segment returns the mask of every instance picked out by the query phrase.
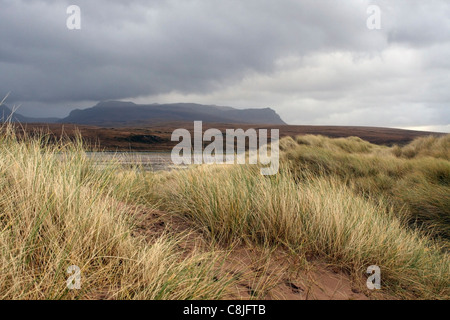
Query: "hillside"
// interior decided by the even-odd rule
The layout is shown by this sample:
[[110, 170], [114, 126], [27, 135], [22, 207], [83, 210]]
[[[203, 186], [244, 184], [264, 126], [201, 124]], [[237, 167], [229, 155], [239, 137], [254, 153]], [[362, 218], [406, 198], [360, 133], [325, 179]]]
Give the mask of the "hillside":
[[19, 122], [26, 123], [28, 119], [25, 117], [21, 115], [16, 113], [12, 114], [12, 110], [5, 105], [0, 105], [0, 121], [3, 122], [10, 120], [14, 122]]
[[12, 109], [5, 105], [0, 105], [0, 122], [4, 122], [8, 121], [24, 123], [54, 123], [58, 121], [60, 119], [56, 118], [38, 118], [28, 117], [24, 116], [16, 111], [13, 112]]

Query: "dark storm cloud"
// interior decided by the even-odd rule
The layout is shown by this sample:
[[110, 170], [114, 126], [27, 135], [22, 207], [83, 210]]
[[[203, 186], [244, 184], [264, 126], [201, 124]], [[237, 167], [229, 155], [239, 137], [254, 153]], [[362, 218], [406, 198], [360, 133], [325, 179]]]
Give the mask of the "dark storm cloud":
[[[13, 92], [11, 99], [53, 102], [69, 100], [95, 100], [165, 92], [173, 90], [184, 92], [199, 92], [212, 89], [218, 83], [239, 78], [249, 70], [268, 72], [272, 69], [274, 60], [285, 54], [302, 54], [311, 50], [341, 47], [359, 47], [363, 44], [370, 45], [371, 41], [364, 40], [364, 30], [359, 35], [352, 31], [364, 22], [365, 16], [357, 13], [355, 8], [339, 8], [333, 1], [321, 6], [313, 5], [314, 1], [285, 1], [281, 3], [273, 1], [182, 1], [165, 2], [133, 1], [124, 3], [119, 1], [78, 1], [82, 15], [82, 31], [69, 31], [65, 25], [67, 1], [1, 1], [0, 34], [2, 41], [0, 56], [2, 70], [1, 83]], [[317, 24], [317, 20], [323, 20], [325, 24]]]
[[[55, 114], [62, 115], [75, 106], [87, 106], [95, 101], [110, 99], [143, 98], [148, 103], [155, 99], [195, 99], [199, 102], [236, 105], [275, 106], [285, 119], [297, 122], [362, 121], [357, 115], [363, 110], [380, 114], [380, 108], [405, 105], [404, 97], [421, 106], [412, 118], [420, 119], [424, 108], [432, 109], [430, 117], [441, 121], [427, 124], [449, 124], [446, 106], [449, 64], [446, 58], [449, 29], [449, 4], [445, 1], [395, 1], [239, 0], [105, 1], [0, 0], [0, 95], [12, 91], [7, 103], [22, 103], [24, 112], [35, 116]], [[388, 62], [376, 58], [397, 45], [414, 49], [410, 64], [396, 70], [396, 54], [390, 51]], [[373, 2], [382, 8], [383, 30], [366, 29], [367, 8]], [[81, 7], [82, 30], [66, 29], [66, 9], [71, 3]], [[421, 77], [425, 77], [427, 90], [416, 96], [401, 93], [409, 87], [418, 85]], [[297, 59], [288, 78], [280, 63], [290, 58]], [[386, 101], [376, 107], [371, 107], [374, 103], [360, 102], [364, 96]], [[423, 67], [412, 71], [405, 70], [418, 63]], [[341, 53], [347, 58], [336, 58], [335, 53]], [[386, 92], [388, 86], [400, 91]], [[409, 125], [423, 125], [415, 120]], [[265, 78], [271, 79], [265, 88]], [[362, 68], [367, 72], [358, 72]]]

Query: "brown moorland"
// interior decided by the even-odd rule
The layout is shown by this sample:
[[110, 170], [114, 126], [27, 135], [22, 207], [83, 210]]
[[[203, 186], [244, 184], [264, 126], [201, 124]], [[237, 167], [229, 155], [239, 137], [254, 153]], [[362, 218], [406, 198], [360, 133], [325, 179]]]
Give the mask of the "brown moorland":
[[[104, 127], [69, 124], [44, 124], [36, 123], [17, 126], [19, 135], [23, 130], [29, 133], [38, 132], [51, 134], [53, 140], [57, 140], [63, 135], [73, 139], [79, 132], [85, 141], [88, 147], [109, 151], [170, 151], [178, 142], [171, 142], [171, 133], [178, 128], [184, 128], [193, 133], [193, 122], [166, 122], [149, 124], [141, 127], [134, 126], [128, 127]], [[304, 135], [321, 135], [332, 138], [356, 136], [369, 142], [380, 145], [405, 145], [417, 138], [431, 135], [442, 136], [442, 133], [375, 127], [349, 126], [323, 126], [301, 125], [250, 125], [218, 123], [203, 123], [203, 129], [216, 128], [224, 132], [228, 129], [241, 129], [246, 130], [250, 128], [261, 129], [269, 129], [269, 137], [271, 129], [280, 129], [280, 137]]]

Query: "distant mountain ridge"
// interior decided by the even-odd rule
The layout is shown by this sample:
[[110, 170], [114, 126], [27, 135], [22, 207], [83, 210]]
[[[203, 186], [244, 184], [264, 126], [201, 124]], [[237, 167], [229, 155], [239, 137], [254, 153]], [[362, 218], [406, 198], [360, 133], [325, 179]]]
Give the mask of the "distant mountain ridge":
[[9, 121], [13, 122], [28, 123], [55, 123], [59, 121], [61, 119], [57, 118], [40, 118], [26, 117], [15, 111], [13, 112], [8, 106], [4, 105], [0, 105], [0, 123]]
[[160, 122], [187, 121], [201, 121], [209, 123], [256, 124], [263, 124], [282, 125], [286, 124], [274, 110], [270, 108], [256, 109], [239, 109], [228, 107], [190, 103], [160, 104], [154, 104], [140, 105], [132, 102], [114, 101], [103, 101], [90, 108], [84, 109], [76, 109], [70, 112], [69, 116], [62, 119], [58, 118], [34, 118], [24, 116], [17, 112], [13, 112], [5, 105], [0, 105], [0, 122], [8, 121], [24, 123], [67, 123], [84, 125], [107, 126], [150, 124]]
[[0, 105], [0, 121], [3, 122], [10, 120], [14, 122], [26, 122], [26, 117], [16, 113], [13, 113], [12, 110], [5, 105]]
[[81, 110], [77, 109], [72, 111], [69, 116], [59, 121], [61, 123], [68, 123], [92, 125], [117, 125], [135, 123], [147, 123], [177, 121], [200, 121], [213, 123], [236, 123], [259, 124], [286, 124], [275, 111], [269, 108], [259, 109], [237, 109], [230, 107], [223, 107], [211, 105], [204, 105], [191, 103], [157, 104], [139, 105], [131, 102], [113, 101], [108, 101], [104, 102], [99, 102], [96, 106], [86, 109]]

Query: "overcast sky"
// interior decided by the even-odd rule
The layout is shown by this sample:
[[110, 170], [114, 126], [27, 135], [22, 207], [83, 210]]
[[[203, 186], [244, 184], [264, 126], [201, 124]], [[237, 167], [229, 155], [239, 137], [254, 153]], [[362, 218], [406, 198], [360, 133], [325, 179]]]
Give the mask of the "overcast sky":
[[[450, 1], [446, 0], [340, 0], [177, 0], [165, 1], [133, 0], [129, 1], [115, 0], [0, 0], [0, 98], [10, 92], [7, 105], [21, 105], [18, 112], [30, 116], [66, 116], [71, 109], [91, 106], [101, 100], [125, 100], [143, 103], [193, 102], [239, 107], [272, 107], [288, 124], [359, 125], [426, 129], [450, 132]], [[69, 30], [66, 25], [67, 6], [77, 4], [81, 10], [81, 30]], [[377, 5], [381, 10], [381, 30], [367, 28], [368, 5]]]

